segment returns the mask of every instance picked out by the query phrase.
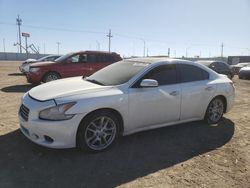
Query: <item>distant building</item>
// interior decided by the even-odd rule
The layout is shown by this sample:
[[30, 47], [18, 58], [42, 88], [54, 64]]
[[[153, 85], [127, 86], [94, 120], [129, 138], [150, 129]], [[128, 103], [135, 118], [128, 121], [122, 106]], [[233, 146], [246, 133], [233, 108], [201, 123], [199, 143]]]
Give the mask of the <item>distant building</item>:
[[229, 65], [233, 65], [244, 62], [250, 62], [250, 56], [228, 56], [228, 63]]

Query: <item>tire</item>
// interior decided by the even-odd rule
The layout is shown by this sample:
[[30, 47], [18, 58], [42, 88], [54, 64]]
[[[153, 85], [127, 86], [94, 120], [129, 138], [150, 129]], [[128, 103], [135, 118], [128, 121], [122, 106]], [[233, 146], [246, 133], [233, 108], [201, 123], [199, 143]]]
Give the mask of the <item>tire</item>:
[[44, 83], [59, 79], [61, 78], [59, 74], [55, 72], [49, 72], [47, 73], [46, 73], [43, 79], [43, 81]]
[[216, 124], [222, 119], [225, 107], [225, 105], [223, 99], [221, 97], [217, 97], [213, 99], [209, 104], [207, 108], [204, 120], [208, 123], [211, 124]]
[[119, 131], [119, 122], [116, 116], [112, 113], [108, 111], [98, 111], [91, 114], [82, 121], [78, 129], [76, 141], [77, 143], [77, 147], [82, 150], [88, 151], [95, 152], [103, 151], [111, 147], [117, 139]]
[[230, 79], [232, 79], [232, 75], [230, 74], [229, 74], [226, 76]]

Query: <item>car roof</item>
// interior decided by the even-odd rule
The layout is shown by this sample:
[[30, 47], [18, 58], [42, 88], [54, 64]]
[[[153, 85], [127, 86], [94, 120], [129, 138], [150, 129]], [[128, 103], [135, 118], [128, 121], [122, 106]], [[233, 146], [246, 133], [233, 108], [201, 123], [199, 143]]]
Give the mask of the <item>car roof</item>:
[[134, 58], [124, 60], [126, 61], [131, 61], [136, 62], [149, 64], [153, 64], [162, 62], [169, 63], [177, 63], [181, 62], [186, 63], [193, 63], [192, 61], [177, 59], [168, 58], [164, 57], [142, 57], [138, 58]]
[[198, 63], [202, 64], [206, 66], [208, 66], [213, 63], [216, 62], [223, 63], [224, 64], [228, 64], [226, 62], [214, 60], [200, 60], [195, 62]]
[[154, 57], [141, 57], [143, 58], [138, 58], [126, 59], [123, 61], [127, 62], [144, 63], [148, 65], [148, 69], [149, 68], [153, 66], [156, 66], [166, 64], [173, 64], [171, 63], [178, 64], [186, 64], [195, 66], [207, 71], [211, 76], [211, 78], [214, 78], [218, 76], [217, 73], [212, 70], [206, 66], [202, 64], [197, 63], [192, 61], [179, 59], [166, 58]]
[[92, 51], [88, 50], [86, 51], [80, 51], [74, 52], [71, 54], [82, 53], [88, 53], [101, 54], [110, 55], [108, 54], [113, 55], [120, 55], [115, 52], [101, 51]]

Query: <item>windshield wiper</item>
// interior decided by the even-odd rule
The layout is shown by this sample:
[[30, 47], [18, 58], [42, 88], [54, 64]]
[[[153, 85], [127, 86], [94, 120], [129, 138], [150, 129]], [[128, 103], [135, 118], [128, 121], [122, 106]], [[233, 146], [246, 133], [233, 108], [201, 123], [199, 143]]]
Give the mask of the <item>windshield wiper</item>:
[[84, 80], [88, 81], [92, 83], [94, 83], [100, 85], [104, 85], [104, 84], [96, 80], [92, 79], [85, 78]]

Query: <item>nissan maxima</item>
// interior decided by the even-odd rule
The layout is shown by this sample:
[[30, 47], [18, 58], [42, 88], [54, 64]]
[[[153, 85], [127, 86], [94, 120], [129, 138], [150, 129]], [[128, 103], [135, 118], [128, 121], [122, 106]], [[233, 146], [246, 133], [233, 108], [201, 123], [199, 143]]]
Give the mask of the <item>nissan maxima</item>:
[[23, 134], [34, 142], [40, 145], [52, 148], [65, 148], [78, 147], [81, 149], [93, 151], [100, 151], [109, 148], [119, 136], [127, 135], [141, 131], [187, 122], [199, 120], [204, 120], [211, 124], [215, 124], [220, 121], [224, 113], [228, 112], [232, 108], [234, 101], [235, 89], [232, 81], [223, 75], [220, 75], [203, 65], [183, 60], [163, 58], [136, 58], [121, 61], [106, 67], [88, 77], [76, 77], [58, 80], [35, 87], [28, 92], [24, 94], [19, 112], [20, 128]]

